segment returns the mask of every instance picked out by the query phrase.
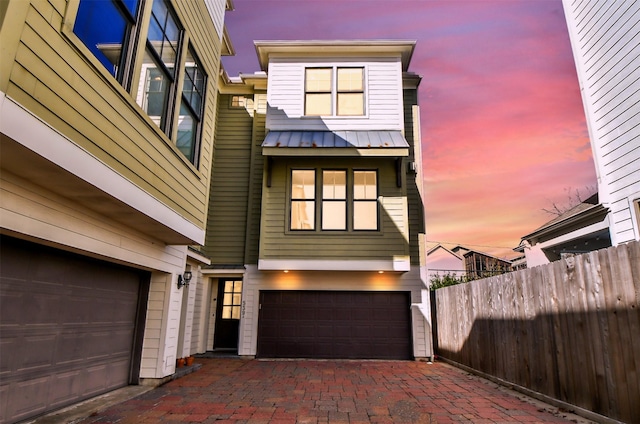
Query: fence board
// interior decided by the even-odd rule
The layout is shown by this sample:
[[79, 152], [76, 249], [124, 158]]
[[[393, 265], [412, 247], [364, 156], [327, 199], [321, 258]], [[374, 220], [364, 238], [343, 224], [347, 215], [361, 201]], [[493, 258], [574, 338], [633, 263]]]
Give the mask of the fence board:
[[640, 242], [626, 244], [559, 261], [548, 265], [501, 275], [456, 286], [438, 289], [435, 294], [438, 355], [486, 373], [557, 399], [623, 422], [640, 422], [640, 278]]

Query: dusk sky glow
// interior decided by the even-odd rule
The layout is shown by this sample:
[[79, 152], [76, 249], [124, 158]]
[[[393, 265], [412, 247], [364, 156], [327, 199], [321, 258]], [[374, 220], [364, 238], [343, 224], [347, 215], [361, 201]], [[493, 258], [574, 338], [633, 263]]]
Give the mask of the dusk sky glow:
[[579, 189], [596, 186], [596, 178], [572, 52], [560, 0], [287, 0], [234, 0], [235, 11], [227, 12], [225, 19], [237, 56], [223, 58], [223, 65], [230, 76], [260, 71], [253, 40], [293, 40], [376, 39], [417, 40], [409, 70], [423, 77], [419, 88], [427, 229], [428, 249], [440, 241], [450, 248], [458, 244], [510, 259], [521, 238], [552, 218], [541, 209], [567, 199], [566, 188]]

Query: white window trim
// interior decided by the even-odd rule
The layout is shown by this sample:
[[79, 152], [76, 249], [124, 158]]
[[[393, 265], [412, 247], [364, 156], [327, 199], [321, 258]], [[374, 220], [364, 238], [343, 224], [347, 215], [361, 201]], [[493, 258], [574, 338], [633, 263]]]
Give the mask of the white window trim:
[[[302, 106], [302, 111], [301, 118], [306, 119], [316, 119], [320, 118], [343, 119], [351, 120], [356, 119], [364, 119], [369, 117], [369, 112], [368, 101], [369, 97], [368, 86], [368, 68], [367, 64], [361, 63], [349, 63], [337, 64], [333, 63], [329, 64], [325, 63], [310, 63], [304, 65], [302, 70], [303, 74], [302, 95], [301, 94]], [[359, 68], [363, 69], [363, 115], [337, 115], [337, 69], [339, 68]], [[331, 105], [331, 115], [306, 115], [306, 70], [314, 68], [332, 68]]]

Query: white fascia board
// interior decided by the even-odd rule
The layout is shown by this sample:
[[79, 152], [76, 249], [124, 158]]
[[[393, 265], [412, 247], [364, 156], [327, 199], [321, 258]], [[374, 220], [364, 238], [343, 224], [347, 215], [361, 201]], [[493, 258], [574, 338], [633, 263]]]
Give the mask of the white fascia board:
[[205, 230], [200, 228], [160, 201], [133, 183], [30, 112], [16, 101], [0, 91], [0, 132], [32, 151], [102, 191], [135, 209], [154, 220], [190, 239], [196, 244], [204, 244]]
[[555, 238], [536, 244], [539, 248], [544, 249], [560, 244], [606, 229], [609, 229], [610, 225], [609, 216], [608, 214], [603, 221], [587, 226], [578, 229], [569, 233], [563, 235], [559, 237]]
[[258, 264], [258, 270], [275, 270], [282, 271], [287, 270], [310, 271], [392, 271], [405, 272], [410, 270], [410, 260], [408, 256], [399, 256], [389, 260], [325, 260], [303, 259], [259, 259]]

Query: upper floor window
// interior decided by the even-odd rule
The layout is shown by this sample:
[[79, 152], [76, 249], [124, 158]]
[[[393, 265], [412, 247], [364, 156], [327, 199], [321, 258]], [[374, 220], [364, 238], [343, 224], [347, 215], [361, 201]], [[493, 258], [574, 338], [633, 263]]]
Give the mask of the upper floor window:
[[364, 91], [363, 68], [337, 68], [337, 115], [342, 116], [359, 116], [364, 115]]
[[133, 47], [131, 42], [133, 30], [139, 23], [139, 0], [114, 0], [98, 1], [82, 0], [79, 6], [73, 31], [78, 37], [102, 64], [121, 84], [125, 85], [126, 74], [125, 70], [132, 64]]
[[[135, 100], [151, 119], [176, 145], [178, 149], [189, 161], [197, 166], [207, 77], [203, 67], [191, 45], [185, 55], [181, 53], [183, 41], [183, 29], [174, 10], [168, 0], [146, 0], [153, 2], [150, 9], [142, 7], [144, 0], [80, 0], [73, 31], [109, 72], [127, 90], [131, 91], [135, 75], [133, 68], [138, 59], [142, 59], [142, 64], [138, 71], [138, 85]], [[140, 31], [146, 18], [149, 24], [144, 45], [136, 46], [133, 41], [145, 38]], [[179, 74], [184, 71], [184, 82], [180, 88], [177, 83]], [[185, 57], [184, 63], [180, 61], [181, 55]]]
[[323, 170], [322, 201], [322, 230], [346, 230], [347, 226], [347, 210], [346, 175], [346, 171], [338, 170]]
[[353, 197], [354, 205], [353, 220], [354, 230], [378, 230], [377, 181], [377, 171], [354, 171], [354, 192]]
[[239, 95], [234, 95], [230, 97], [230, 105], [229, 103], [230, 108], [237, 109], [244, 109], [248, 108], [249, 109], [253, 108], [253, 99], [250, 98], [245, 96]]
[[172, 9], [166, 0], [154, 0], [153, 3], [143, 62], [140, 75], [140, 89], [137, 98], [138, 103], [148, 114], [152, 119], [167, 135], [171, 135], [171, 118], [175, 102], [175, 85], [177, 77], [177, 68], [182, 30]]
[[[318, 188], [316, 181], [316, 170], [309, 170], [293, 169], [291, 175], [291, 187], [290, 230], [316, 230], [315, 217], [319, 215], [321, 219], [320, 229], [324, 231], [355, 230], [375, 231], [379, 229], [378, 206], [377, 171], [373, 170], [322, 170], [321, 174], [322, 180]], [[319, 195], [321, 199], [319, 203], [315, 201]]]
[[290, 224], [291, 230], [315, 230], [315, 170], [293, 170], [291, 178], [291, 201]]
[[198, 145], [200, 138], [204, 93], [207, 78], [199, 61], [192, 49], [188, 49], [185, 67], [185, 73], [179, 115], [176, 145], [181, 152], [192, 162], [196, 161], [195, 153], [198, 149]]
[[320, 68], [305, 68], [305, 116], [329, 116], [334, 115], [341, 116], [364, 116], [364, 67], [324, 67]]

